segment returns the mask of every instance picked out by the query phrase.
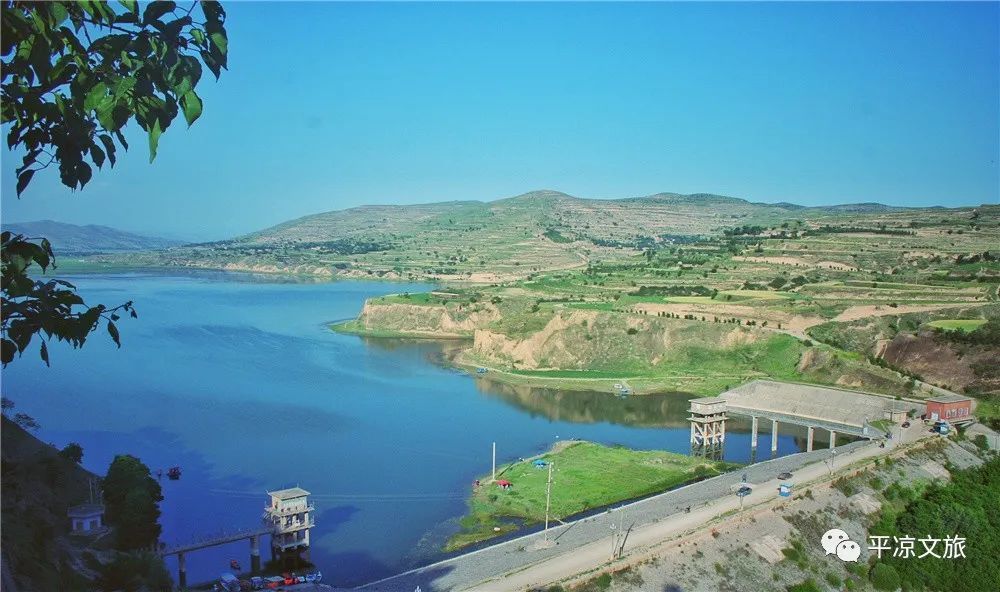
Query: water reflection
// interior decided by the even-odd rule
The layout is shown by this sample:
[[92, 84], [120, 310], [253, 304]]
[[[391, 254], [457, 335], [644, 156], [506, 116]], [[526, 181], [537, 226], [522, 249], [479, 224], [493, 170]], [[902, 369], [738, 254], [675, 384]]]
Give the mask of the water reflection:
[[696, 397], [687, 393], [676, 392], [626, 397], [622, 398], [607, 392], [583, 391], [565, 391], [504, 383], [500, 381], [477, 377], [475, 381], [478, 390], [485, 396], [499, 399], [532, 415], [540, 415], [552, 420], [579, 423], [594, 423], [603, 422], [640, 427], [688, 427], [687, 416], [688, 400]]

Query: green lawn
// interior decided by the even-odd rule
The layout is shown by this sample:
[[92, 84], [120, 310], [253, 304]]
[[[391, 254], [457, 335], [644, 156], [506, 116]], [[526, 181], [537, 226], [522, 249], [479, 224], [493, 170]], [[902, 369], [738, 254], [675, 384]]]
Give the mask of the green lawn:
[[[562, 519], [586, 510], [664, 490], [704, 476], [713, 476], [725, 470], [727, 464], [663, 451], [638, 451], [620, 447], [609, 447], [589, 442], [575, 442], [557, 447], [539, 458], [553, 463], [553, 479], [550, 516]], [[454, 550], [516, 529], [518, 522], [528, 524], [544, 521], [548, 469], [533, 467], [531, 458], [498, 470], [498, 479], [507, 479], [514, 485], [505, 491], [488, 481], [489, 475], [480, 478], [483, 484], [472, 493], [467, 516], [461, 520], [462, 531], [453, 536], [446, 545], [446, 550]]]
[[941, 319], [927, 323], [929, 326], [946, 330], [956, 330], [966, 332], [972, 332], [988, 322], [984, 319]]

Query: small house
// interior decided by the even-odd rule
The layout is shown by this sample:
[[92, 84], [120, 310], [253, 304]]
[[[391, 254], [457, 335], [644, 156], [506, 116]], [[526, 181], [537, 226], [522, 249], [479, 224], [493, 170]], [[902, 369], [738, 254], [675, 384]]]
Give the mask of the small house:
[[956, 423], [975, 420], [972, 414], [973, 410], [973, 402], [971, 397], [964, 396], [953, 394], [945, 394], [926, 399], [926, 418], [932, 421], [946, 420], [952, 423]]
[[98, 532], [104, 529], [103, 518], [105, 507], [101, 504], [86, 503], [71, 507], [68, 511], [68, 516], [71, 521], [72, 528], [71, 532], [74, 534], [89, 534]]

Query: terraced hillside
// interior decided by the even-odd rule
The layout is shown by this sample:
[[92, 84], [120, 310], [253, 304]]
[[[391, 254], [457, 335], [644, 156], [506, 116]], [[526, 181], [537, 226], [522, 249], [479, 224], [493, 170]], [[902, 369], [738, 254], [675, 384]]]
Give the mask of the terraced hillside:
[[[789, 204], [755, 204], [741, 199], [703, 194], [690, 195], [664, 194], [618, 200], [578, 198], [554, 191], [538, 191], [492, 202], [467, 201], [403, 206], [367, 206], [308, 216], [235, 239], [154, 252], [132, 257], [99, 256], [91, 262], [108, 265], [178, 266], [308, 274], [497, 283], [526, 278], [536, 273], [585, 268], [595, 264], [627, 260], [651, 248], [682, 247], [691, 256], [725, 245], [737, 262], [784, 271], [809, 268], [848, 270], [924, 269], [934, 265], [934, 258], [969, 252], [972, 245], [1000, 242], [997, 207], [950, 209], [904, 209], [868, 204], [807, 209]], [[956, 230], [956, 221], [968, 222]]]
[[[372, 336], [468, 339], [466, 346], [454, 348], [453, 363], [469, 368], [488, 367], [491, 377], [512, 384], [609, 391], [623, 382], [637, 391], [675, 390], [711, 394], [748, 379], [768, 377], [858, 388], [893, 395], [927, 395], [923, 381], [975, 394], [990, 402], [999, 388], [991, 371], [998, 347], [982, 339], [993, 327], [984, 321], [1000, 316], [1000, 205], [971, 208], [901, 208], [870, 204], [809, 208], [786, 204], [757, 204], [728, 196], [663, 194], [618, 200], [587, 200], [552, 191], [539, 191], [488, 203], [469, 201], [406, 206], [370, 206], [309, 216], [231, 240], [130, 256], [129, 264], [230, 269], [307, 274], [314, 276], [431, 280], [442, 286], [435, 293], [391, 295], [369, 301], [355, 320], [339, 325], [337, 330]], [[960, 327], [960, 333], [943, 333], [944, 327]], [[916, 328], [903, 329], [913, 319], [921, 319]], [[109, 255], [98, 261], [122, 263]], [[925, 321], [945, 322], [936, 328]]]
[[[336, 329], [365, 335], [468, 338], [452, 362], [469, 369], [486, 368], [491, 379], [519, 385], [610, 391], [623, 384], [639, 393], [668, 390], [713, 394], [742, 381], [765, 377], [844, 386], [899, 396], [928, 396], [928, 383], [978, 395], [985, 415], [995, 415], [998, 384], [990, 370], [1000, 358], [989, 321], [1000, 316], [1000, 208], [993, 206], [955, 210], [889, 208], [872, 205], [825, 208], [765, 206], [714, 196], [659, 196], [596, 204], [563, 196], [546, 194], [512, 199], [497, 206], [523, 221], [538, 220], [535, 239], [562, 253], [574, 253], [587, 261], [577, 268], [534, 266], [526, 273], [499, 273], [488, 282], [468, 282], [472, 276], [437, 275], [448, 287], [426, 294], [400, 294], [369, 300], [357, 319]], [[606, 232], [620, 227], [617, 240]]]

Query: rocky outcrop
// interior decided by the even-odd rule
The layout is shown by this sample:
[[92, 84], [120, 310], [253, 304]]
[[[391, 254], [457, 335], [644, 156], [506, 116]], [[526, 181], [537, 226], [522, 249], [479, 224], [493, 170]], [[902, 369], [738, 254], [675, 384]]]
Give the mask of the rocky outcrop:
[[384, 332], [446, 338], [471, 337], [478, 328], [485, 327], [500, 318], [500, 314], [494, 305], [486, 303], [471, 305], [430, 305], [367, 301], [358, 318], [358, 324], [364, 331], [375, 332]]

